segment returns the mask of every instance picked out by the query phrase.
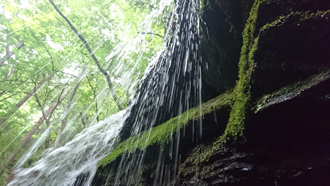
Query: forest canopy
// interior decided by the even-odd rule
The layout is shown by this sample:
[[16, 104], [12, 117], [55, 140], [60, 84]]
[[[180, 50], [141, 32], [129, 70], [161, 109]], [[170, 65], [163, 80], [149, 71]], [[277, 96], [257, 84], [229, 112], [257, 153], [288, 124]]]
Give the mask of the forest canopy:
[[[171, 1], [166, 4], [160, 4], [156, 1], [146, 0], [67, 0], [63, 1], [31, 0], [3, 0], [0, 4], [0, 136], [0, 170], [1, 180], [0, 185], [4, 184], [15, 164], [28, 149], [34, 154], [24, 163], [26, 167], [37, 160], [45, 149], [56, 148], [62, 146], [85, 128], [125, 108], [130, 98], [134, 94], [139, 80], [157, 52], [161, 50], [166, 31], [167, 19]], [[38, 140], [39, 142], [34, 149], [29, 148]]]

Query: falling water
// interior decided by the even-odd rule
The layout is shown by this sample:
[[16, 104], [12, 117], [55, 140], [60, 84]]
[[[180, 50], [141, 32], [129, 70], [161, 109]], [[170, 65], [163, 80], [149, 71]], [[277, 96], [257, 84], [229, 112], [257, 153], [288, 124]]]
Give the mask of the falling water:
[[[164, 40], [163, 49], [156, 54], [152, 59], [147, 71], [139, 82], [139, 86], [137, 94], [133, 96], [127, 109], [110, 116], [106, 119], [88, 127], [63, 146], [58, 148], [54, 147], [49, 149], [44, 152], [41, 159], [30, 168], [22, 168], [22, 163], [16, 166], [14, 179], [8, 186], [29, 185], [41, 186], [48, 185], [60, 186], [77, 185], [91, 185], [97, 170], [97, 163], [112, 151], [115, 145], [131, 136], [151, 128], [164, 122], [172, 117], [176, 116], [193, 107], [201, 104], [201, 57], [199, 53], [200, 37], [199, 29], [200, 25], [200, 19], [198, 13], [200, 5], [198, 0], [191, 0], [175, 1], [173, 7], [170, 0], [160, 0], [159, 8], [151, 13], [141, 25], [147, 32], [154, 19], [169, 7], [172, 7], [169, 14]], [[180, 160], [179, 148], [180, 140], [180, 132], [172, 130], [174, 134], [167, 149], [159, 148], [157, 153], [158, 157], [157, 167], [154, 174], [154, 185], [163, 185], [171, 183], [175, 178]], [[121, 159], [112, 184], [117, 185], [121, 184], [134, 185], [145, 159], [146, 152], [143, 150], [129, 155], [125, 154]], [[116, 60], [123, 64], [126, 55], [133, 50], [128, 49], [131, 43], [118, 45], [109, 55], [108, 60]], [[125, 69], [124, 65], [119, 65], [114, 68], [116, 72], [127, 71], [126, 75], [126, 89], [131, 90], [137, 83], [127, 78], [131, 76], [132, 69]], [[193, 123], [192, 140], [196, 142], [201, 138], [202, 125], [201, 120], [197, 123]], [[132, 42], [141, 41], [141, 35], [135, 38]], [[139, 50], [137, 55], [142, 55], [143, 51]], [[165, 162], [166, 159], [170, 159], [171, 164]]]
[[[175, 116], [179, 115], [190, 108], [201, 104], [201, 65], [202, 60], [199, 53], [200, 36], [199, 31], [199, 25], [200, 19], [198, 15], [199, 6], [199, 1], [190, 1], [178, 1], [171, 13], [173, 22], [168, 32], [173, 34], [167, 41], [166, 48], [150, 71], [145, 77], [144, 81], [140, 85], [137, 101], [131, 108], [131, 114], [120, 133], [121, 139], [122, 140], [158, 125]], [[174, 125], [172, 132], [176, 134], [170, 139], [169, 146], [166, 150], [159, 148], [157, 168], [154, 173], [154, 185], [166, 185], [171, 183], [175, 178], [180, 160], [179, 148], [180, 144], [180, 133], [179, 129], [174, 130]], [[146, 149], [130, 154], [125, 154], [120, 160], [118, 169], [116, 169], [114, 185], [136, 185], [141, 176], [142, 169], [142, 165], [146, 158]], [[202, 137], [202, 125], [201, 120], [197, 123], [193, 123], [192, 140], [196, 141]]]
[[87, 183], [91, 181], [96, 171], [98, 161], [111, 152], [113, 143], [115, 142], [119, 131], [123, 124], [123, 120], [127, 115], [125, 111], [121, 111], [116, 114], [112, 115], [106, 119], [84, 130], [71, 141], [64, 146], [56, 149], [48, 149], [42, 159], [35, 163], [33, 167], [28, 169], [17, 169], [15, 174], [15, 179], [9, 183], [9, 186], [18, 185], [28, 185], [43, 186], [48, 185], [52, 186], [69, 185], [73, 185], [77, 177], [82, 174], [90, 175], [88, 177]]

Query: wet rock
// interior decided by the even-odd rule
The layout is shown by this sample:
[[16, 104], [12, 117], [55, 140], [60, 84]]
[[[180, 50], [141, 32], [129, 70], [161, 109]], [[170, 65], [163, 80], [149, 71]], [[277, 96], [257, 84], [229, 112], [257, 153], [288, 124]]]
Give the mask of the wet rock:
[[[185, 138], [181, 136], [179, 150], [181, 164], [175, 185], [200, 186], [218, 185], [231, 186], [267, 185], [276, 186], [330, 186], [330, 113], [330, 82], [328, 75], [318, 76], [324, 72], [329, 72], [330, 66], [330, 0], [270, 0], [260, 5], [257, 14], [257, 19], [253, 39], [259, 38], [253, 55], [254, 65], [251, 81], [247, 86], [251, 86], [251, 96], [247, 105], [244, 134], [243, 140], [238, 142], [226, 144], [220, 147], [211, 144], [223, 132], [229, 117], [230, 108], [216, 113], [217, 118], [210, 114], [203, 118], [203, 144], [191, 151], [196, 145], [202, 143], [190, 140], [195, 138], [186, 134], [191, 134], [193, 124], [186, 128]], [[207, 23], [207, 27], [203, 26], [204, 32], [208, 27], [208, 34], [204, 34], [202, 40], [203, 52], [203, 99], [209, 99], [226, 90], [235, 87], [237, 77], [238, 65], [242, 43], [241, 34], [253, 2], [252, 0], [223, 0], [219, 2], [209, 1], [211, 8], [205, 10], [203, 20]], [[152, 173], [157, 165], [150, 166], [146, 163], [140, 185], [154, 185]], [[169, 166], [174, 173], [173, 160], [165, 160], [163, 167]], [[174, 137], [172, 145], [166, 146], [164, 154], [168, 155], [170, 150], [178, 139]], [[262, 110], [254, 109], [259, 99], [264, 106]], [[103, 183], [107, 178], [107, 170], [103, 170], [104, 175], [99, 176]], [[155, 154], [151, 151], [144, 156], [153, 160]], [[119, 160], [108, 167], [114, 172]]]
[[[242, 44], [242, 40], [241, 33], [243, 29], [243, 20], [241, 12], [240, 3], [236, 0], [230, 1], [208, 1], [208, 5], [206, 5], [203, 14], [203, 20], [204, 24], [202, 24], [203, 36], [201, 49], [203, 60], [202, 66], [203, 74], [203, 95], [210, 98], [214, 97], [234, 87], [237, 76], [238, 68], [237, 63], [239, 59], [240, 52], [240, 48]], [[237, 12], [234, 15], [233, 12]]]
[[189, 183], [194, 180], [196, 185], [252, 185], [269, 185], [292, 186], [310, 185], [323, 186], [330, 185], [330, 150], [329, 146], [330, 142], [330, 115], [327, 113], [330, 108], [330, 100], [324, 98], [329, 94], [330, 86], [330, 80], [325, 80], [304, 91], [298, 96], [271, 106], [258, 113], [249, 113], [245, 131], [246, 143], [234, 143], [215, 150], [209, 158], [199, 162], [200, 157], [207, 152], [206, 148], [197, 148], [180, 167], [180, 173], [176, 182], [181, 185], [193, 185]]
[[[260, 5], [255, 36], [259, 36], [258, 48], [254, 56], [255, 67], [252, 79], [252, 96], [259, 97], [263, 95], [277, 90], [284, 86], [304, 79], [320, 71], [330, 68], [329, 54], [330, 50], [329, 44], [330, 42], [330, 25], [329, 13], [326, 13], [326, 10], [330, 9], [330, 3], [322, 0], [311, 3], [311, 1], [292, 1], [287, 2], [279, 1], [275, 1], [269, 4], [264, 4]], [[257, 30], [264, 27], [260, 32]], [[281, 16], [286, 18], [280, 19]]]
[[[252, 185], [299, 186], [325, 186], [330, 185], [330, 134], [330, 116], [329, 112], [330, 106], [330, 81], [326, 72], [330, 70], [330, 36], [329, 17], [330, 2], [322, 0], [314, 1], [307, 0], [301, 1], [294, 0], [284, 1], [274, 0], [267, 3], [262, 3], [259, 8], [254, 37], [259, 37], [256, 50], [253, 57], [254, 61], [254, 69], [251, 81], [251, 101], [249, 106], [253, 109], [255, 101], [262, 97], [265, 106], [264, 110], [256, 112], [247, 110], [244, 134], [245, 140], [241, 143], [236, 142], [214, 150], [210, 153], [209, 149], [216, 148], [211, 144], [208, 148], [197, 147], [181, 165], [176, 185], [216, 185], [247, 186]], [[207, 153], [209, 158], [203, 158]]]

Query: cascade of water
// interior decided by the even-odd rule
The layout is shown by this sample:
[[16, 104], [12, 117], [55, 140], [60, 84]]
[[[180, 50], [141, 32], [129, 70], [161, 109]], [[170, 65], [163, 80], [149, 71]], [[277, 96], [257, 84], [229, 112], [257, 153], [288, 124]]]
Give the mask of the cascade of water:
[[83, 174], [88, 175], [86, 183], [90, 183], [96, 171], [97, 162], [107, 154], [111, 152], [113, 143], [116, 141], [116, 138], [125, 118], [129, 114], [124, 110], [123, 110], [94, 125], [84, 130], [71, 141], [64, 146], [57, 149], [49, 149], [45, 154], [43, 158], [34, 164], [33, 168], [25, 169], [18, 168], [15, 172], [15, 179], [7, 186], [17, 186], [26, 185], [43, 186], [47, 185], [52, 186], [66, 186], [73, 185], [79, 175]]
[[[201, 103], [201, 58], [199, 54], [199, 25], [200, 19], [198, 15], [200, 5], [198, 0], [175, 1], [167, 22], [167, 28], [164, 38], [165, 42], [164, 49], [157, 54], [147, 72], [140, 82], [139, 91], [126, 111], [122, 111], [104, 120], [85, 129], [72, 140], [60, 148], [49, 149], [43, 154], [43, 158], [35, 163], [33, 167], [24, 170], [19, 165], [15, 171], [15, 178], [8, 186], [23, 185], [54, 185], [58, 186], [77, 185], [90, 185], [96, 172], [98, 161], [111, 152], [116, 141], [128, 138], [161, 123], [174, 116], [179, 115], [190, 108]], [[158, 148], [157, 167], [154, 178], [154, 185], [162, 185], [170, 183], [175, 178], [177, 166], [180, 162], [179, 146], [180, 142], [180, 132], [177, 128], [176, 134], [170, 142], [170, 148]], [[133, 185], [140, 174], [142, 164], [145, 159], [145, 150], [129, 155], [124, 155], [115, 176], [114, 185], [124, 184]], [[122, 47], [130, 45], [119, 45], [110, 55], [108, 60], [116, 59], [119, 64], [124, 64], [125, 56], [133, 50]], [[159, 9], [155, 10], [143, 23], [143, 27], [149, 27], [154, 20], [172, 1], [161, 0]], [[193, 123], [194, 128], [191, 140], [198, 140], [201, 136], [202, 127], [201, 123]], [[119, 65], [114, 68], [116, 72], [124, 71], [125, 65]], [[141, 40], [141, 36], [135, 37], [136, 41]], [[132, 74], [127, 71], [128, 77]], [[142, 54], [143, 50], [137, 52]], [[132, 85], [126, 88], [131, 89]]]
[[[153, 67], [140, 86], [136, 104], [131, 107], [131, 114], [126, 121], [120, 135], [122, 140], [158, 125], [175, 116], [179, 115], [186, 110], [197, 105], [201, 105], [201, 58], [199, 52], [200, 37], [199, 32], [199, 25], [200, 19], [198, 13], [200, 5], [198, 0], [184, 0], [175, 2], [175, 6], [170, 15], [171, 24], [168, 30], [171, 33], [167, 39], [166, 47]], [[126, 154], [121, 157], [118, 168], [115, 173], [114, 185], [137, 185], [136, 181], [140, 179], [143, 169], [141, 165], [146, 161], [158, 161], [154, 174], [154, 185], [166, 185], [170, 183], [174, 180], [180, 159], [179, 151], [181, 134], [178, 128], [174, 132], [174, 125], [171, 132], [176, 134], [170, 141], [169, 147], [165, 149], [161, 147], [157, 153], [152, 154], [160, 154], [158, 158], [153, 157], [152, 160], [146, 160], [146, 150], [138, 151], [131, 154]], [[202, 125], [201, 121], [193, 124], [192, 136], [192, 140], [198, 141], [202, 133]], [[149, 138], [145, 142], [147, 145]]]
[[164, 50], [150, 70], [148, 74], [143, 79], [138, 91], [137, 102], [131, 109], [135, 110], [125, 123], [125, 127], [121, 132], [121, 139], [127, 139], [130, 135], [135, 135], [141, 132], [165, 121], [174, 116], [179, 115], [184, 111], [199, 104], [200, 104], [201, 76], [200, 64], [201, 60], [198, 49], [199, 47], [199, 18], [198, 14], [199, 6], [199, 1], [194, 0], [192, 1], [185, 0], [176, 2], [171, 14], [168, 32], [171, 32], [165, 39], [167, 42]]

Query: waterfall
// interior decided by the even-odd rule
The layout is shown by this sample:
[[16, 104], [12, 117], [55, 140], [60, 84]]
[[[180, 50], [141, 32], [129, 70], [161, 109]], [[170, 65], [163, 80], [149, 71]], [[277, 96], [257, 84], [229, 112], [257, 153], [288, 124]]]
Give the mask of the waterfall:
[[[201, 105], [201, 65], [202, 59], [199, 53], [200, 35], [199, 31], [200, 23], [200, 19], [198, 13], [200, 6], [198, 1], [176, 1], [176, 5], [171, 14], [173, 22], [171, 28], [172, 35], [169, 38], [166, 44], [166, 48], [152, 69], [146, 76], [146, 80], [141, 84], [137, 98], [137, 104], [131, 107], [132, 111], [131, 115], [126, 121], [123, 129], [120, 133], [121, 139], [125, 139], [132, 135], [136, 135], [142, 131], [147, 130], [166, 121], [172, 117], [179, 115], [190, 108]], [[157, 169], [154, 173], [154, 185], [163, 185], [170, 184], [175, 178], [180, 160], [179, 148], [180, 140], [180, 130], [172, 128], [174, 135], [170, 141], [170, 147], [166, 151], [162, 148], [157, 149], [156, 156], [158, 155]], [[135, 185], [141, 175], [143, 162], [147, 159], [145, 149], [131, 154], [125, 154], [121, 159], [116, 173], [114, 185]], [[194, 123], [191, 136], [193, 141], [199, 140], [202, 136], [202, 124], [200, 119], [198, 123]], [[146, 139], [146, 143], [150, 139]]]
[[[131, 77], [129, 68], [126, 73], [127, 90], [131, 90], [138, 83], [138, 91], [136, 95], [132, 94], [129, 106], [124, 110], [110, 116], [104, 120], [90, 126], [86, 128], [63, 146], [50, 148], [43, 153], [41, 159], [28, 168], [17, 166], [14, 172], [15, 176], [14, 180], [10, 182], [8, 186], [29, 185], [38, 186], [51, 185], [58, 186], [81, 185], [94, 185], [93, 179], [97, 173], [97, 163], [114, 149], [117, 144], [131, 136], [138, 134], [164, 122], [172, 117], [177, 116], [193, 107], [201, 104], [202, 75], [201, 65], [202, 59], [199, 53], [200, 43], [200, 18], [197, 12], [201, 9], [199, 0], [166, 1], [160, 0], [158, 9], [152, 12], [141, 25], [145, 30], [149, 30], [150, 25], [158, 15], [168, 7], [172, 7], [167, 22], [167, 29], [164, 36], [163, 48], [150, 60], [150, 64], [141, 80], [135, 82], [127, 77]], [[157, 167], [153, 175], [153, 185], [163, 185], [172, 183], [175, 178], [180, 160], [179, 148], [180, 140], [180, 131], [172, 131], [174, 135], [170, 140], [169, 147], [165, 151], [163, 147], [157, 148]], [[131, 154], [124, 154], [120, 160], [114, 181], [106, 184], [113, 185], [135, 185], [140, 175], [141, 166], [146, 158], [146, 151], [142, 150]], [[125, 53], [123, 49], [131, 44], [118, 45], [109, 55], [110, 60], [125, 60], [124, 56], [133, 51], [127, 50]], [[202, 136], [202, 124], [200, 118], [200, 122], [194, 123], [191, 136], [193, 141], [198, 141]], [[115, 67], [116, 71], [122, 71], [126, 68], [120, 62], [121, 66]], [[138, 51], [140, 56], [144, 51]], [[139, 35], [135, 40], [140, 40]]]
[[116, 114], [112, 115], [106, 119], [84, 130], [64, 146], [56, 149], [48, 149], [42, 159], [35, 163], [33, 167], [25, 169], [17, 169], [15, 172], [15, 179], [9, 183], [9, 186], [20, 185], [28, 185], [43, 186], [48, 185], [53, 186], [57, 186], [64, 185], [62, 186], [73, 185], [75, 182], [77, 177], [82, 174], [88, 175], [88, 178], [86, 182], [91, 182], [96, 171], [98, 161], [111, 152], [112, 146], [115, 141], [119, 131], [123, 124], [123, 120], [127, 116], [126, 111], [121, 111]]

